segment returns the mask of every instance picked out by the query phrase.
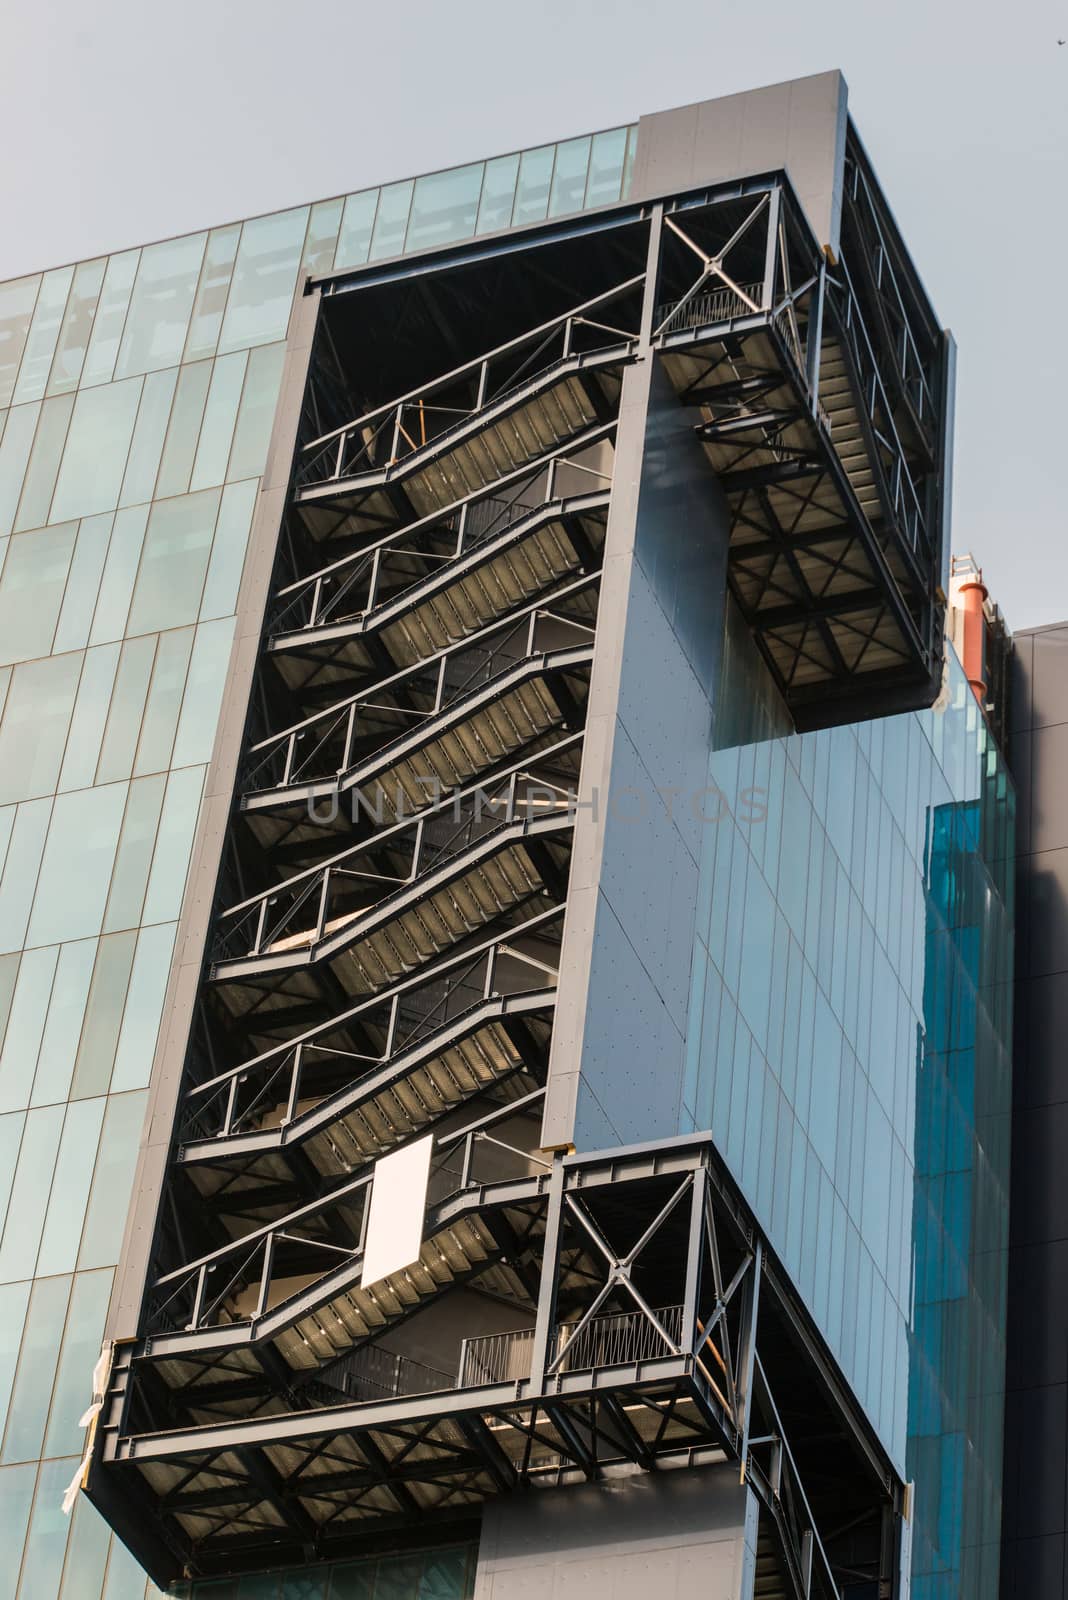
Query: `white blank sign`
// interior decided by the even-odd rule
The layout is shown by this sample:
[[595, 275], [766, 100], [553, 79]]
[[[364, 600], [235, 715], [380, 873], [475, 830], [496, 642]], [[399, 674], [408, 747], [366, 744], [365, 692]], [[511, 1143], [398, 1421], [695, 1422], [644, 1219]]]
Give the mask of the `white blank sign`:
[[414, 1263], [419, 1255], [422, 1239], [433, 1137], [429, 1135], [379, 1159], [374, 1167], [360, 1287], [366, 1287]]

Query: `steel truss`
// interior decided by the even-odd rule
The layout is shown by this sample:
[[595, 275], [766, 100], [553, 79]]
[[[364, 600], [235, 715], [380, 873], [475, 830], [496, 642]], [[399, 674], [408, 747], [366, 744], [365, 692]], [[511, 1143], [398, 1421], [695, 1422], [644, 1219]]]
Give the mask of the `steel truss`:
[[[557, 1157], [549, 1171], [481, 1191], [477, 1202], [525, 1215], [540, 1250], [530, 1319], [519, 1330], [464, 1340], [457, 1378], [420, 1368], [408, 1376], [399, 1357], [389, 1372], [351, 1359], [319, 1372], [315, 1394], [293, 1387], [285, 1412], [256, 1410], [250, 1363], [226, 1368], [189, 1332], [119, 1350], [100, 1430], [93, 1494], [110, 1516], [140, 1508], [136, 1528], [119, 1523], [159, 1581], [180, 1570], [207, 1573], [342, 1552], [366, 1534], [396, 1528], [413, 1515], [441, 1519], [520, 1486], [594, 1479], [623, 1462], [649, 1471], [733, 1459], [766, 1508], [788, 1594], [837, 1598], [844, 1580], [892, 1581], [893, 1522], [901, 1510], [894, 1478], [735, 1188], [703, 1136], [585, 1156]], [[158, 1374], [184, 1353], [190, 1380], [201, 1363], [214, 1379], [202, 1400], [164, 1400]], [[404, 1377], [426, 1392], [404, 1392]]]
[[832, 264], [819, 254], [786, 183], [757, 181], [666, 204], [659, 301], [654, 340], [684, 404], [700, 407], [699, 435], [727, 493], [733, 520], [730, 575], [734, 594], [801, 727], [840, 719], [904, 708], [933, 697], [942, 668], [944, 492], [948, 448], [944, 390], [950, 355], [913, 274], [908, 305], [894, 287], [887, 252], [866, 240], [871, 194], [854, 166], [847, 198], [841, 258]]

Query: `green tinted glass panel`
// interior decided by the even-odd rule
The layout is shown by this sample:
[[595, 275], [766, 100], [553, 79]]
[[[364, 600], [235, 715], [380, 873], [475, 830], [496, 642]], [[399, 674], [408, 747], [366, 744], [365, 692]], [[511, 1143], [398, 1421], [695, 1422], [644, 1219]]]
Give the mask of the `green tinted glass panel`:
[[206, 243], [206, 234], [196, 234], [149, 246], [142, 251], [114, 373], [115, 379], [160, 369], [176, 364], [181, 358]]
[[430, 175], [416, 180], [405, 244], [406, 251], [417, 251], [471, 237], [474, 232], [480, 198], [484, 163], [477, 164]]

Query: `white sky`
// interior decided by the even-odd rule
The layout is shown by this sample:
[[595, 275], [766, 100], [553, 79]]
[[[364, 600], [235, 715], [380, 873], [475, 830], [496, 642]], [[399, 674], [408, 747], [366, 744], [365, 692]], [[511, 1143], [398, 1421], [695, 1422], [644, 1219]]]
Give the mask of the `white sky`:
[[940, 315], [959, 343], [954, 549], [973, 551], [1012, 627], [1068, 618], [1068, 531], [1062, 473], [1068, 458], [1068, 44], [1068, 0], [882, 0], [526, 0], [348, 0], [296, 5], [274, 0], [186, 0], [169, 8], [143, 0], [14, 0], [0, 22], [6, 71], [0, 161], [0, 278], [636, 118], [638, 114], [838, 66], [846, 73], [853, 115]]

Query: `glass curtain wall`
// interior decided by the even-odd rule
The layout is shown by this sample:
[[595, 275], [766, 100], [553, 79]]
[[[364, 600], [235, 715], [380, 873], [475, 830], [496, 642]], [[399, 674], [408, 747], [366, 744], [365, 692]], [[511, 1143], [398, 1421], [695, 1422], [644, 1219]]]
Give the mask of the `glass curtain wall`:
[[176, 926], [229, 654], [245, 550], [279, 388], [288, 315], [298, 278], [617, 202], [625, 193], [637, 129], [624, 127], [172, 240], [0, 284], [0, 1538], [7, 1556], [0, 1571], [0, 1600], [140, 1600], [155, 1590], [83, 1499], [69, 1521], [59, 1507], [83, 1447], [77, 1420], [85, 1406], [118, 1255]]
[[996, 1591], [1003, 1394], [1013, 940], [1014, 789], [961, 669], [951, 651], [941, 694], [931, 710], [799, 736], [782, 736], [782, 713], [759, 658], [733, 608], [710, 780], [720, 794], [706, 831], [693, 967], [683, 1129], [710, 1129], [901, 1472], [916, 1483], [913, 1593], [924, 1600], [985, 1600]]

